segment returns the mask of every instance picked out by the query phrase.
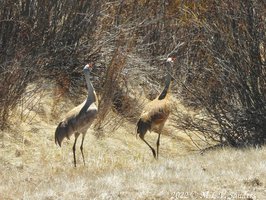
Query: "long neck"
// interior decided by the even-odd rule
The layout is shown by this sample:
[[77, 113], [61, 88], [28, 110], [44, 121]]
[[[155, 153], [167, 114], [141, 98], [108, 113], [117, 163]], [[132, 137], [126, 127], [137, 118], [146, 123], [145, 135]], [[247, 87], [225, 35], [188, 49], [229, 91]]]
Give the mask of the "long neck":
[[160, 95], [159, 94], [158, 100], [161, 100], [165, 98], [168, 92], [170, 85], [172, 77], [171, 77], [170, 73], [169, 69], [170, 71], [170, 65], [172, 64], [168, 63], [167, 64], [167, 73], [165, 82], [165, 86], [163, 90]]
[[85, 104], [81, 110], [82, 111], [87, 110], [93, 102], [96, 102], [97, 98], [96, 100], [96, 96], [92, 83], [90, 81], [90, 74], [89, 70], [84, 70], [84, 73], [86, 81], [88, 92], [88, 94]]

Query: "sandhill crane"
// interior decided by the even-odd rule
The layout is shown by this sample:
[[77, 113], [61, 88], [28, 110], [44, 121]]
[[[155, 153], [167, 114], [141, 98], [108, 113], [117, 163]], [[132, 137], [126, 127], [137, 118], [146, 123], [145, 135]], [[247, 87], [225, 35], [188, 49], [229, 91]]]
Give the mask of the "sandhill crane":
[[[166, 62], [167, 68], [167, 73], [166, 77], [165, 86], [163, 90], [159, 96], [157, 98], [150, 102], [146, 104], [143, 110], [139, 120], [137, 124], [137, 133], [142, 140], [147, 144], [152, 151], [153, 155], [155, 159], [158, 159], [159, 152], [160, 138], [161, 133], [165, 123], [170, 113], [171, 109], [171, 104], [170, 104], [168, 91], [172, 80], [172, 76], [170, 74], [170, 70], [173, 66], [174, 58], [169, 57]], [[157, 155], [155, 151], [155, 150], [144, 138], [145, 135], [148, 130], [153, 131], [158, 133], [158, 137], [156, 145], [157, 145]]]
[[65, 118], [61, 121], [56, 129], [55, 134], [55, 143], [59, 145], [61, 147], [62, 140], [66, 137], [68, 140], [73, 133], [75, 137], [75, 139], [73, 147], [74, 165], [76, 168], [76, 154], [75, 156], [76, 144], [77, 140], [80, 134], [82, 134], [82, 139], [80, 148], [82, 155], [84, 165], [85, 165], [85, 161], [83, 151], [83, 144], [86, 133], [88, 129], [91, 125], [94, 120], [97, 116], [98, 110], [97, 105], [98, 103], [96, 94], [92, 84], [90, 81], [90, 73], [92, 66], [92, 64], [86, 64], [83, 70], [85, 77], [87, 85], [88, 93], [87, 99], [81, 104], [74, 108], [66, 114]]

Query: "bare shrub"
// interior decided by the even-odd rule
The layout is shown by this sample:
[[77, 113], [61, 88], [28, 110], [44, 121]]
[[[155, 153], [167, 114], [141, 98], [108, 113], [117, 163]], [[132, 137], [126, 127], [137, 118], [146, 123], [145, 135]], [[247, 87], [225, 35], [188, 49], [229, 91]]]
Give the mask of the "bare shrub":
[[0, 70], [1, 74], [0, 85], [0, 115], [1, 119], [0, 120], [0, 125], [1, 129], [4, 129], [7, 125], [8, 120], [10, 115], [10, 111], [17, 105], [18, 101], [21, 97], [21, 95], [25, 92], [25, 88], [27, 84], [31, 81], [32, 78], [31, 71], [27, 69], [20, 66], [20, 63], [11, 63], [7, 66], [2, 65]]
[[[9, 0], [5, 0], [1, 2], [0, 19], [0, 63], [2, 67], [1, 76], [5, 80], [10, 77], [7, 66], [19, 63], [20, 68], [15, 77], [22, 76], [21, 80], [26, 79], [24, 87], [30, 82], [37, 78], [46, 78], [57, 82], [59, 89], [59, 95], [69, 95], [74, 101], [84, 85], [82, 78], [80, 66], [87, 62], [94, 62], [98, 67], [94, 71], [96, 75], [93, 82], [100, 98], [100, 116], [98, 121], [99, 128], [112, 108], [123, 116], [134, 103], [134, 98], [124, 89], [127, 85], [123, 81], [123, 70], [135, 65], [137, 73], [141, 72], [138, 81], [135, 85], [142, 84], [151, 91], [144, 95], [151, 100], [156, 94], [158, 86], [163, 82], [161, 65], [163, 60], [170, 54], [175, 56], [178, 61], [173, 71], [173, 75], [177, 83], [173, 88], [173, 93], [183, 100], [184, 104], [196, 109], [204, 115], [198, 119], [178, 115], [176, 126], [190, 130], [200, 131], [204, 137], [233, 146], [242, 146], [247, 144], [258, 145], [265, 143], [266, 118], [265, 97], [266, 89], [265, 84], [265, 48], [265, 3], [259, 0], [235, 1], [170, 1], [74, 1], [70, 3], [61, 1], [40, 1], [22, 0], [17, 3], [13, 3]], [[4, 117], [12, 106], [6, 104], [1, 112]], [[129, 118], [134, 119], [134, 111]], [[17, 81], [15, 85], [22, 85]]]
[[260, 145], [265, 142], [266, 118], [265, 73], [265, 61], [262, 59], [264, 56], [261, 50], [265, 40], [265, 20], [262, 9], [265, 5], [259, 1], [236, 1], [232, 2], [226, 1], [220, 4], [215, 1], [210, 6], [208, 12], [199, 14], [186, 8], [185, 12], [192, 16], [192, 25], [187, 33], [192, 39], [183, 47], [189, 59], [188, 61], [185, 57], [179, 61], [183, 63], [182, 70], [186, 73], [182, 80], [178, 77], [179, 83], [182, 87], [182, 94], [185, 101], [192, 102], [199, 107], [205, 110], [208, 117], [198, 120], [183, 117], [180, 127], [195, 131], [199, 131], [205, 136], [221, 143], [233, 146], [254, 145]]
[[115, 52], [111, 61], [108, 67], [107, 66], [107, 70], [104, 83], [102, 92], [100, 93], [99, 110], [98, 120], [97, 124], [99, 129], [103, 125], [103, 121], [104, 121], [108, 113], [112, 107], [113, 105], [113, 97], [115, 93], [115, 92], [119, 86], [120, 75], [126, 63], [126, 57], [123, 53], [121, 47], [118, 47], [115, 51]]
[[72, 2], [52, 1], [46, 2], [40, 1], [22, 0], [16, 3], [8, 0], [1, 1], [1, 2], [0, 19], [0, 39], [1, 93], [1, 107], [0, 111], [1, 117], [1, 128], [5, 127], [10, 112], [14, 107], [28, 84], [38, 78], [44, 78], [56, 81], [61, 87], [63, 92], [74, 94], [79, 89], [82, 84], [81, 77], [80, 63], [95, 61], [100, 51], [100, 45], [93, 42], [93, 32], [90, 30], [95, 28], [101, 5], [101, 1], [86, 1]]

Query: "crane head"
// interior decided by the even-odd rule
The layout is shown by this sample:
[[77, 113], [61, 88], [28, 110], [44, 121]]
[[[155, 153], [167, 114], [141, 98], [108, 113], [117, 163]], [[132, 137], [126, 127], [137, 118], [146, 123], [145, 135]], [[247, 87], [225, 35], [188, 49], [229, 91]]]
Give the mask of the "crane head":
[[167, 71], [169, 76], [171, 77], [171, 81], [175, 79], [172, 77], [173, 70], [174, 62], [176, 59], [176, 57], [168, 57], [166, 61], [166, 69]]
[[167, 62], [173, 63], [176, 59], [175, 57], [168, 57], [166, 61]]
[[83, 69], [84, 70], [91, 70], [93, 67], [93, 63], [89, 63], [85, 65]]

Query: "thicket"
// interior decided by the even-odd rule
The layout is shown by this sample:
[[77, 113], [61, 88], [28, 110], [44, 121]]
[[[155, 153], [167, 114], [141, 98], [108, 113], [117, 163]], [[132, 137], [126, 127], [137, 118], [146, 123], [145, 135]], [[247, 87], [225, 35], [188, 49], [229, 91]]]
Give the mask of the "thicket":
[[1, 128], [6, 128], [10, 111], [19, 101], [28, 84], [42, 78], [54, 80], [65, 94], [78, 90], [83, 84], [80, 67], [87, 62], [94, 62], [96, 66], [95, 73], [100, 76], [93, 81], [100, 96], [101, 122], [112, 106], [122, 113], [124, 108], [128, 109], [127, 113], [133, 112], [135, 105], [131, 104], [132, 108], [127, 104], [123, 105], [127, 101], [132, 102], [128, 94], [126, 77], [132, 76], [141, 84], [142, 79], [147, 87], [162, 83], [163, 63], [167, 56], [171, 55], [177, 58], [173, 75], [175, 79], [174, 94], [188, 106], [198, 109], [204, 114], [197, 118], [193, 118], [176, 111], [176, 127], [194, 132], [200, 133], [204, 138], [235, 146], [250, 145], [260, 145], [264, 143], [266, 138], [266, 72], [265, 68], [266, 56], [266, 2], [257, 0], [193, 1], [172, 0], [142, 1], [131, 0], [127, 1], [80, 1], [76, 0], [72, 1], [4, 0], [0, 2], [0, 113]]

